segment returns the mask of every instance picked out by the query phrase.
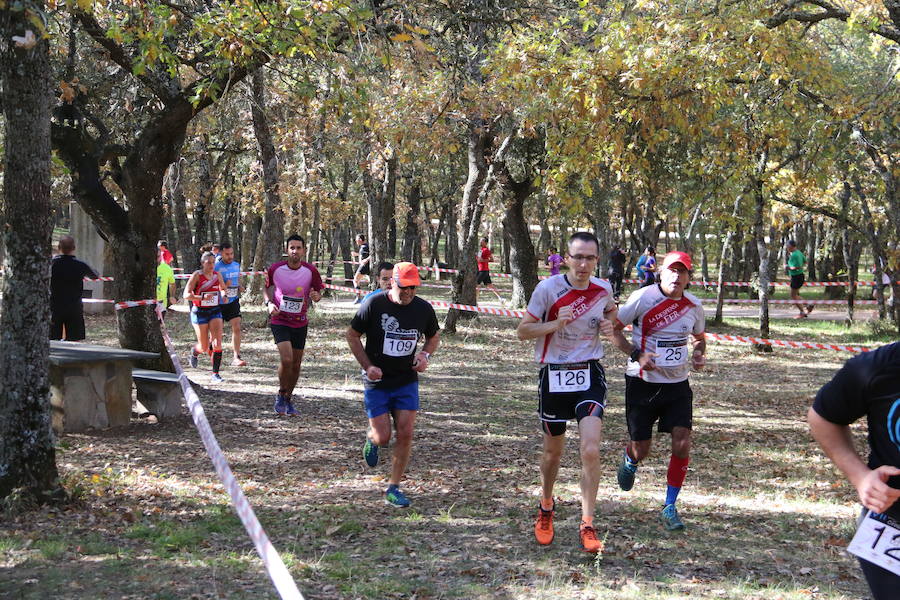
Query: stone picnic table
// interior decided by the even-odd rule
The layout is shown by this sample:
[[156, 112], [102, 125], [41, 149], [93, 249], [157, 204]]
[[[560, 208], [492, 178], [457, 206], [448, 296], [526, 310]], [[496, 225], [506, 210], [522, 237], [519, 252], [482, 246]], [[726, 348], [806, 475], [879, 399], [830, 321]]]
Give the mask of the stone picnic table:
[[51, 392], [52, 426], [57, 433], [83, 431], [90, 428], [102, 429], [128, 425], [131, 416], [132, 402], [132, 369], [133, 361], [158, 358], [157, 354], [146, 352], [76, 342], [50, 341], [49, 373]]

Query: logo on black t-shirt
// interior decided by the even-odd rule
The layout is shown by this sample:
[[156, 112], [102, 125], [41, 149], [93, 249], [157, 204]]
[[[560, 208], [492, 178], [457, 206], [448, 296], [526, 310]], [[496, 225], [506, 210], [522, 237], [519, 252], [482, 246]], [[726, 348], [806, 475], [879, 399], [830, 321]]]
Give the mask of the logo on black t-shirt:
[[900, 398], [898, 398], [889, 409], [887, 419], [887, 427], [890, 439], [900, 452]]

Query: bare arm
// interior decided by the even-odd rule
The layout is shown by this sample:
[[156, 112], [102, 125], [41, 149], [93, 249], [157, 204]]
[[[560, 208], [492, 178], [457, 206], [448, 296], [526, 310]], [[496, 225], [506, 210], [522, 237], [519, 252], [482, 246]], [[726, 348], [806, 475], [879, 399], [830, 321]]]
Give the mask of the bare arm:
[[280, 312], [278, 308], [274, 303], [274, 285], [263, 288], [263, 294], [266, 305], [267, 310], [270, 316], [277, 316]]
[[705, 352], [706, 354], [706, 342], [705, 333], [702, 332], [698, 334], [693, 334], [694, 339], [693, 343], [692, 364], [694, 369], [698, 371], [702, 370], [706, 363]]
[[900, 474], [900, 469], [885, 465], [872, 471], [863, 461], [854, 448], [849, 426], [835, 424], [825, 419], [810, 407], [807, 417], [811, 433], [829, 458], [844, 474], [855, 488], [863, 505], [874, 512], [880, 513], [886, 510], [900, 498], [900, 490], [887, 486], [887, 478]]
[[421, 350], [416, 355], [413, 362], [413, 369], [418, 372], [424, 372], [430, 364], [430, 356], [435, 352], [439, 345], [440, 341], [440, 334], [438, 331], [435, 335], [426, 339]]
[[[617, 348], [630, 357], [634, 351], [639, 349], [634, 347], [632, 343], [626, 339], [623, 332], [624, 326], [616, 319], [613, 332], [610, 339]], [[638, 356], [638, 364], [642, 370], [651, 371], [656, 368], [653, 360], [658, 354], [654, 352], [643, 352], [642, 350]]]
[[195, 296], [193, 293], [198, 278], [196, 272], [193, 272], [190, 277], [183, 293], [184, 298], [189, 301], [199, 299], [199, 296]]
[[345, 336], [351, 351], [354, 357], [366, 373], [366, 377], [373, 381], [381, 380], [383, 374], [380, 368], [374, 366], [366, 353], [361, 338], [363, 334], [350, 327], [346, 331]]
[[537, 338], [552, 334], [564, 327], [573, 320], [572, 310], [570, 306], [565, 306], [560, 309], [556, 320], [545, 322], [541, 322], [529, 313], [526, 313], [517, 328], [517, 336], [519, 340], [523, 341]]

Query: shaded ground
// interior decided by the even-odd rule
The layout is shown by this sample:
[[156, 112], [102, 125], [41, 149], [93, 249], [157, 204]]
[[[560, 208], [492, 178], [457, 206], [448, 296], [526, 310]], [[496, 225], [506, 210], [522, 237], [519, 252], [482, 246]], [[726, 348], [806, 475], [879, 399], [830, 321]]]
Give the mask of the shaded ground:
[[[615, 468], [625, 435], [621, 357], [607, 360], [610, 389], [597, 524], [607, 549], [597, 558], [581, 553], [576, 539], [579, 515], [576, 433], [572, 431], [558, 487], [557, 538], [549, 548], [537, 547], [531, 532], [537, 496], [540, 435], [536, 425], [532, 346], [515, 340], [513, 319], [483, 318], [467, 323], [457, 336], [447, 336], [421, 386], [423, 403], [405, 490], [415, 502], [411, 510], [395, 510], [382, 502], [387, 466], [368, 470], [359, 456], [365, 424], [358, 373], [342, 337], [352, 309], [348, 301], [325, 300], [314, 314], [301, 381], [300, 418], [277, 417], [272, 411], [276, 354], [260, 311], [246, 308], [245, 369], [224, 368], [225, 384], [210, 386], [207, 372], [191, 371], [208, 417], [257, 514], [308, 599], [393, 598], [861, 598], [867, 594], [854, 562], [843, 551], [852, 533], [854, 497], [807, 435], [804, 416], [815, 392], [849, 355], [835, 352], [780, 350], [761, 356], [746, 346], [710, 345], [710, 370], [694, 376], [696, 447], [680, 504], [688, 529], [683, 536], [666, 533], [657, 521], [665, 486], [666, 438], [641, 468], [634, 491], [622, 493], [615, 484]], [[135, 420], [128, 428], [61, 436], [58, 462], [76, 502], [62, 509], [6, 512], [0, 525], [0, 598], [275, 598], [275, 593], [216, 478], [186, 410], [182, 417], [157, 424]], [[89, 342], [114, 343], [112, 317], [91, 317]], [[183, 350], [192, 337], [185, 314], [169, 319]]]

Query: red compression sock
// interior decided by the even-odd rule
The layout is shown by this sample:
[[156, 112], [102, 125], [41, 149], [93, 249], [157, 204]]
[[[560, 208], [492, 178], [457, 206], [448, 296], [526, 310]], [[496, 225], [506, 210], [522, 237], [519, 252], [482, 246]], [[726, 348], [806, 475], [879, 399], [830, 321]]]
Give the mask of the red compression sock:
[[680, 458], [674, 455], [671, 455], [667, 473], [667, 485], [679, 488], [682, 486], [686, 476], [689, 462], [689, 458]]

